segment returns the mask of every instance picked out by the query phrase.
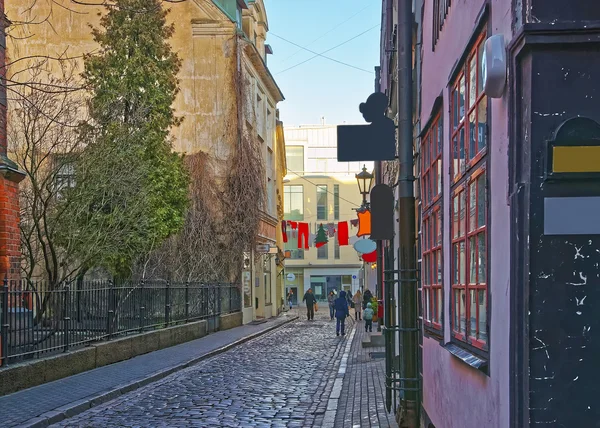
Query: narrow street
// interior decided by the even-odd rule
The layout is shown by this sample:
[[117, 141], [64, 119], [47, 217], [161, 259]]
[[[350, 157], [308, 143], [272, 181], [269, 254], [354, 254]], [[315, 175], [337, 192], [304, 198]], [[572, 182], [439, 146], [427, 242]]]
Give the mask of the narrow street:
[[[378, 418], [376, 401], [381, 401], [383, 389], [370, 387], [364, 393], [378, 396], [364, 397], [347, 397], [340, 393], [348, 388], [345, 384], [353, 370], [351, 361], [366, 361], [349, 357], [350, 350], [361, 348], [358, 335], [353, 332], [354, 321], [349, 320], [346, 337], [336, 337], [334, 321], [327, 319], [325, 311], [318, 311], [314, 321], [308, 322], [300, 308], [300, 320], [293, 322], [217, 356], [78, 415], [53, 426], [74, 427], [176, 427], [191, 426], [214, 427], [258, 427], [262, 426], [285, 427], [335, 427], [345, 418], [344, 412], [354, 413], [360, 418], [360, 402], [372, 406], [371, 412], [365, 408], [362, 422], [358, 419], [349, 426], [376, 427], [390, 426], [393, 417], [383, 414]], [[340, 370], [341, 360], [348, 360], [348, 366]], [[353, 382], [357, 382], [355, 375], [363, 372], [357, 370], [352, 376]], [[350, 346], [349, 341], [356, 336], [354, 346]], [[357, 402], [355, 410], [348, 402]]]

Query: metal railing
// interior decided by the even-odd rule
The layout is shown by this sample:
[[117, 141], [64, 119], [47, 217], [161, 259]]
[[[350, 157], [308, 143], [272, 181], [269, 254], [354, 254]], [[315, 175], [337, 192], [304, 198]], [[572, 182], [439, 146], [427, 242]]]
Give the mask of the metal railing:
[[233, 284], [178, 283], [137, 281], [116, 284], [110, 281], [73, 281], [54, 288], [45, 282], [9, 281], [5, 279], [0, 290], [0, 365], [4, 366], [25, 360], [39, 358], [85, 346], [91, 343], [168, 327], [174, 325], [207, 319], [215, 324], [217, 316], [241, 311], [241, 291], [239, 285]]

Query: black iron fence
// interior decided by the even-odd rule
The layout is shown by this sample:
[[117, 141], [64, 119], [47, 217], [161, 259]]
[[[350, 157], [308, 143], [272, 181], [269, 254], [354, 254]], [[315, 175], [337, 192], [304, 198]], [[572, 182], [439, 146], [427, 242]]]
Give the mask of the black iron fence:
[[179, 324], [206, 319], [214, 323], [220, 315], [241, 311], [241, 299], [240, 286], [233, 284], [220, 284], [149, 282], [144, 281], [115, 284], [110, 281], [73, 281], [53, 288], [46, 282], [14, 281], [4, 280], [0, 293], [0, 366], [25, 360], [43, 357], [81, 347], [91, 343], [163, 328]]

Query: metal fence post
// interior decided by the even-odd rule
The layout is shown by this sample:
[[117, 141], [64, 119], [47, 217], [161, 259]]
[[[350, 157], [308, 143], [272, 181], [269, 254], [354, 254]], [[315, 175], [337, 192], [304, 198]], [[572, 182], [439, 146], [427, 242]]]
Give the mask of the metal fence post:
[[185, 321], [186, 323], [189, 322], [189, 308], [190, 304], [189, 299], [189, 282], [186, 281], [185, 286]]
[[165, 326], [168, 327], [170, 323], [170, 311], [171, 307], [170, 300], [170, 281], [167, 281], [165, 291]]
[[115, 310], [114, 309], [114, 285], [113, 281], [109, 280], [108, 298], [107, 307], [107, 324], [106, 326], [107, 340], [111, 340], [113, 333], [113, 326]]
[[64, 352], [68, 352], [69, 346], [69, 327], [71, 318], [69, 316], [69, 296], [70, 290], [68, 285], [66, 285], [63, 290], [64, 291], [63, 306], [63, 324], [64, 346]]
[[217, 314], [215, 315], [220, 315], [222, 312], [222, 284], [218, 283], [217, 286]]
[[139, 324], [139, 329], [140, 333], [142, 333], [144, 329], [144, 324], [143, 319], [145, 307], [143, 304], [143, 299], [144, 295], [143, 290], [144, 292], [144, 280], [141, 280], [139, 290], [140, 288], [140, 294], [139, 305], [140, 303], [139, 312], [139, 319], [140, 317]]
[[8, 365], [9, 358], [8, 357], [8, 333], [9, 329], [8, 316], [8, 279], [6, 275], [3, 282], [2, 291], [2, 299], [1, 326], [0, 334], [1, 338], [0, 361], [0, 366], [4, 366]]

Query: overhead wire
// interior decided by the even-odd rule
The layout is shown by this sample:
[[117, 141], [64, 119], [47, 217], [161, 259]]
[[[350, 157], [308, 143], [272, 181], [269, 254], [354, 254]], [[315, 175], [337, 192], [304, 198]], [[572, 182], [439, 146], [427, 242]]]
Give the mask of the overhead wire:
[[335, 59], [324, 55], [326, 53], [338, 48], [363, 35], [367, 33], [380, 26], [380, 23], [372, 27], [349, 39], [339, 44], [320, 53], [316, 52], [298, 44], [276, 34], [269, 32], [269, 35], [273, 36], [309, 52], [315, 55], [303, 61], [285, 69], [274, 73], [276, 75], [283, 73], [306, 63], [317, 57], [321, 57], [345, 66], [365, 72], [371, 74], [375, 73], [373, 71], [364, 69], [341, 61]]
[[[328, 31], [322, 34], [318, 37], [312, 41], [305, 46], [310, 46], [316, 42], [337, 29], [367, 9], [373, 6], [372, 4], [366, 6], [355, 13], [345, 20], [333, 27]], [[285, 62], [299, 53], [303, 49], [299, 49], [292, 54], [279, 62], [281, 63]]]
[[[287, 169], [287, 172], [290, 172], [302, 179], [306, 181], [316, 187], [317, 186], [322, 186], [311, 181], [304, 176], [296, 172], [289, 169]], [[339, 194], [337, 195], [327, 189], [326, 192], [335, 196], [337, 196], [342, 200], [351, 204], [358, 206], [362, 205], [360, 204], [356, 204], [356, 202], [351, 201], [342, 197]]]

